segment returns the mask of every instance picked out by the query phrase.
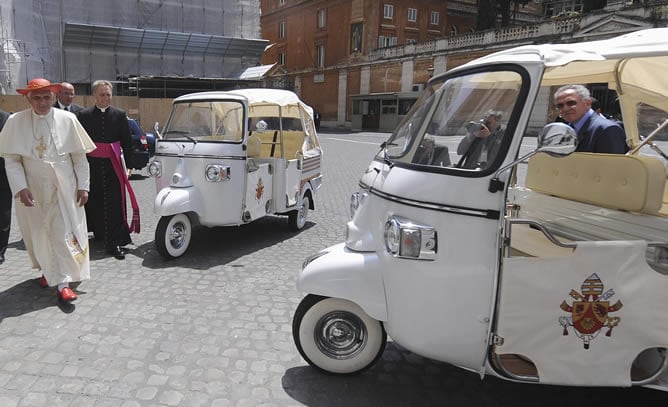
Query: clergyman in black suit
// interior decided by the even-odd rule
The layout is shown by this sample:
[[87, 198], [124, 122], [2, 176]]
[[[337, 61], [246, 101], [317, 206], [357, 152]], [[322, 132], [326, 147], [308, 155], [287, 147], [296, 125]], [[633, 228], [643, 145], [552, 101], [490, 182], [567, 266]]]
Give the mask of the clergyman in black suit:
[[54, 104], [54, 107], [60, 109], [67, 110], [77, 115], [79, 111], [83, 110], [83, 106], [73, 103], [75, 96], [76, 96], [74, 86], [70, 83], [66, 82], [62, 82], [60, 91], [57, 95], [57, 100]]
[[[8, 244], [10, 232], [11, 222], [12, 195], [5, 169], [4, 158], [0, 157], [0, 264], [4, 263], [5, 259], [5, 254]], [[4, 126], [5, 122], [9, 117], [11, 115], [0, 108], [0, 131]]]
[[578, 139], [577, 152], [586, 152], [616, 154], [625, 154], [628, 150], [624, 129], [616, 122], [608, 119], [598, 114], [591, 108], [592, 100], [589, 90], [584, 85], [564, 85], [556, 91], [554, 97], [555, 106], [561, 117], [575, 129]]

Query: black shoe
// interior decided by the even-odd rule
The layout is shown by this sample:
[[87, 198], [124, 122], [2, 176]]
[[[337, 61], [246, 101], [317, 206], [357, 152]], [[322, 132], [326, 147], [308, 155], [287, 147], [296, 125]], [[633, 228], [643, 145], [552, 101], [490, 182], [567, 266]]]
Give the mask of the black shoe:
[[4, 254], [0, 254], [0, 264], [3, 264], [5, 262], [5, 258]]
[[116, 246], [112, 249], [108, 249], [107, 252], [112, 255], [117, 259], [121, 260], [125, 259], [125, 255], [123, 251], [120, 246]]

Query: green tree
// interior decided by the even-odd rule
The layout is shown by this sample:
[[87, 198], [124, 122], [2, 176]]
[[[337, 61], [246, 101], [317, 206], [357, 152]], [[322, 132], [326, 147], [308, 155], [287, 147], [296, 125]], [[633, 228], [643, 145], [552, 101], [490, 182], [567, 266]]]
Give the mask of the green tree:
[[583, 12], [584, 13], [594, 10], [601, 9], [605, 7], [607, 2], [606, 0], [582, 0]]
[[497, 13], [497, 0], [478, 0], [478, 11], [476, 21], [476, 30], [484, 30], [496, 27], [495, 26], [496, 19]]
[[[478, 0], [478, 12], [476, 22], [476, 30], [484, 30], [494, 28], [496, 27], [497, 16], [501, 15], [501, 28], [511, 24], [511, 4], [516, 12], [520, 5], [525, 5], [531, 0]], [[588, 0], [591, 1], [602, 1], [600, 0]]]

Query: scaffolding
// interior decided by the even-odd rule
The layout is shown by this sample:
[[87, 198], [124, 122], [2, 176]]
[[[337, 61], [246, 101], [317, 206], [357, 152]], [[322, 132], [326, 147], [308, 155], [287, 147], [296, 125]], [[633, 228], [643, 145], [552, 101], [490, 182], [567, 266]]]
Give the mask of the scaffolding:
[[0, 63], [0, 90], [5, 94], [12, 94], [32, 77], [44, 77], [54, 81], [65, 81], [84, 86], [99, 78], [119, 83], [127, 83], [127, 78], [156, 76], [171, 78], [228, 78], [233, 73], [258, 64], [267, 42], [260, 38], [260, 0], [107, 0], [103, 2], [91, 2], [87, 0], [0, 0], [0, 9], [2, 52]]

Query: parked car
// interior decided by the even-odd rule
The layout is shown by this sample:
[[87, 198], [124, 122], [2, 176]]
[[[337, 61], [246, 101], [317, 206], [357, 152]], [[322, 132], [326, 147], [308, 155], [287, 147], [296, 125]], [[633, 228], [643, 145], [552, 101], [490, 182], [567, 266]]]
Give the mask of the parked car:
[[151, 133], [144, 132], [136, 121], [132, 118], [128, 118], [128, 123], [132, 132], [132, 150], [130, 154], [126, 154], [125, 160], [128, 170], [135, 169], [139, 170], [144, 168], [148, 164], [149, 160], [155, 153], [155, 136]]

